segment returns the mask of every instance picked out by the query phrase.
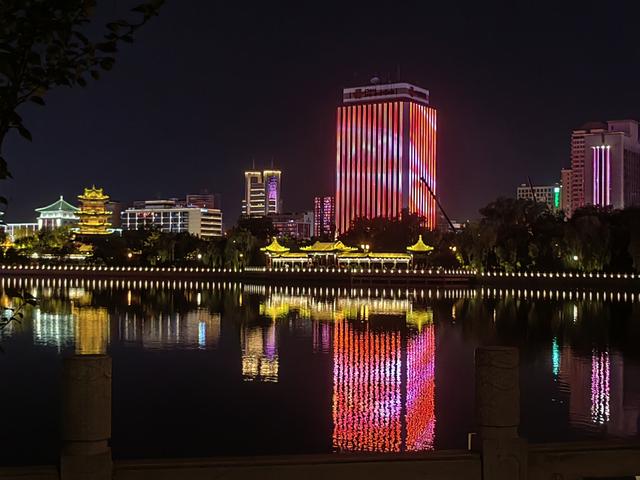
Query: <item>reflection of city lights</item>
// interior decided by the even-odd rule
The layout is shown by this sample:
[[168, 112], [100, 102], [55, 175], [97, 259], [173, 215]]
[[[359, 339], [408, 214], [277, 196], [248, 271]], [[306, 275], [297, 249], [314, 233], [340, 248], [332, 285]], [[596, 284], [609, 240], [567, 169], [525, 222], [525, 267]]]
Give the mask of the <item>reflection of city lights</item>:
[[573, 322], [576, 323], [578, 319], [578, 309], [577, 305], [573, 305]]
[[[340, 318], [334, 322], [334, 380], [333, 413], [334, 422], [333, 445], [338, 451], [370, 451], [397, 452], [405, 450], [417, 451], [433, 448], [435, 428], [434, 395], [435, 386], [434, 371], [435, 348], [433, 324], [407, 339], [406, 369], [402, 369], [402, 331], [373, 331], [368, 323], [356, 324]], [[402, 436], [403, 426], [407, 437]]]
[[242, 373], [244, 381], [278, 382], [278, 376], [279, 364], [277, 352], [275, 324], [272, 324], [265, 328], [259, 327], [243, 327], [241, 331], [242, 363]]
[[591, 418], [594, 423], [604, 424], [609, 421], [610, 412], [609, 408], [610, 402], [610, 361], [608, 352], [597, 352], [594, 350], [592, 354], [591, 391]]
[[560, 355], [560, 349], [558, 344], [557, 337], [554, 337], [552, 343], [552, 369], [554, 377], [558, 376], [560, 369], [561, 360]]
[[407, 345], [406, 433], [406, 451], [412, 451], [433, 450], [435, 433], [435, 344], [434, 327], [432, 325], [408, 340]]
[[40, 308], [34, 310], [33, 325], [33, 339], [35, 344], [42, 345], [55, 346], [60, 350], [65, 347], [73, 345], [75, 335], [74, 320], [72, 314], [60, 314], [43, 312]]
[[107, 346], [109, 339], [109, 314], [106, 308], [92, 307], [76, 307], [72, 306], [72, 312], [74, 319], [75, 329], [75, 350], [77, 355], [102, 354], [106, 354]]

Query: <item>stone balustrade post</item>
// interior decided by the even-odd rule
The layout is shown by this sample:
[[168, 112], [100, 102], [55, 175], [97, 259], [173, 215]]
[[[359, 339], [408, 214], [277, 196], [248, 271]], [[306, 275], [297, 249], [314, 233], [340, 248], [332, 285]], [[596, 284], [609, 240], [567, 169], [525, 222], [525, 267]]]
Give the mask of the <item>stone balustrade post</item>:
[[482, 455], [483, 480], [518, 480], [525, 479], [527, 475], [527, 443], [518, 437], [518, 428], [520, 421], [519, 356], [517, 349], [508, 347], [478, 347], [475, 356], [475, 366], [476, 418], [479, 430], [479, 445]]
[[112, 478], [112, 460], [109, 442], [111, 435], [111, 406], [112, 364], [111, 357], [107, 355], [75, 355], [63, 360], [62, 397], [62, 440], [60, 466], [60, 476], [62, 480], [106, 480]]

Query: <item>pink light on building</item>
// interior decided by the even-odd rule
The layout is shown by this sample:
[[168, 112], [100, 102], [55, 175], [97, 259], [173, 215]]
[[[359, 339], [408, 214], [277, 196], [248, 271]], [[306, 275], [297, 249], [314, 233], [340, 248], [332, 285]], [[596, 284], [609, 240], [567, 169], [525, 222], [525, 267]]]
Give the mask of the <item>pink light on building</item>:
[[336, 177], [336, 227], [339, 234], [349, 229], [353, 220], [360, 217], [371, 218], [378, 217], [399, 218], [403, 209], [423, 217], [427, 228], [435, 228], [436, 216], [436, 203], [420, 180], [424, 177], [435, 194], [436, 190], [436, 110], [428, 104], [428, 92], [409, 84], [399, 83], [370, 87], [348, 88], [343, 91], [343, 105], [338, 108], [337, 116]]
[[592, 147], [593, 175], [593, 205], [606, 206], [611, 204], [610, 192], [611, 190], [611, 165], [610, 146], [606, 145]]

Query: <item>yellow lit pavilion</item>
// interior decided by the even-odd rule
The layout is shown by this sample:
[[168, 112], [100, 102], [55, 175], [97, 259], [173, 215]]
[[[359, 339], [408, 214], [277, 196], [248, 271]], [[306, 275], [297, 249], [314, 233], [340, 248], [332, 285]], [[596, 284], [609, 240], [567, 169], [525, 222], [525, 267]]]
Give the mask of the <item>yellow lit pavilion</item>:
[[112, 212], [107, 210], [106, 206], [109, 196], [104, 194], [102, 188], [96, 188], [95, 185], [90, 188], [85, 188], [83, 194], [78, 196], [80, 203], [80, 209], [76, 214], [79, 218], [77, 233], [81, 235], [104, 235], [112, 233], [110, 219]]

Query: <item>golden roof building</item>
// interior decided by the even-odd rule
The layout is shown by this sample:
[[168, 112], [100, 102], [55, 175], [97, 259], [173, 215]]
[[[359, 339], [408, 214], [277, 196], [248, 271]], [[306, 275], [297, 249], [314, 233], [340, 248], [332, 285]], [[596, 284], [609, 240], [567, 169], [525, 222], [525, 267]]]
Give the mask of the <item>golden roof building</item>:
[[111, 227], [111, 218], [112, 212], [107, 209], [107, 203], [109, 196], [105, 195], [102, 188], [96, 188], [95, 185], [90, 188], [85, 188], [84, 193], [78, 196], [81, 205], [79, 210], [76, 214], [79, 218], [77, 233], [81, 235], [105, 235], [110, 234], [114, 231]]

